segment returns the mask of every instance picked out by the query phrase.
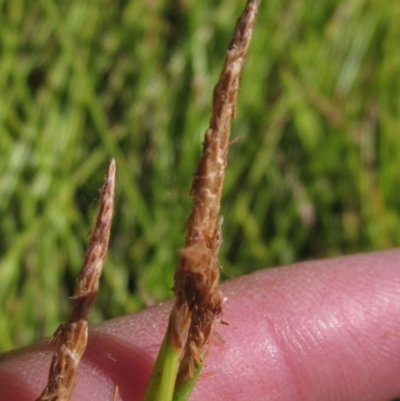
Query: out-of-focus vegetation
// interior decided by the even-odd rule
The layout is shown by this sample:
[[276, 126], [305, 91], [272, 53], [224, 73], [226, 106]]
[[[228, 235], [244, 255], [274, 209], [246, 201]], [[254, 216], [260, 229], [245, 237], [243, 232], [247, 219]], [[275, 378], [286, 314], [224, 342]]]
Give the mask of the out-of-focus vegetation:
[[[76, 274], [80, 268], [90, 228], [95, 218], [100, 189], [108, 160], [115, 156], [118, 168], [116, 209], [109, 254], [99, 295], [90, 319], [94, 322], [143, 308], [146, 300], [161, 300], [170, 296], [178, 249], [183, 243], [182, 229], [192, 204], [188, 192], [210, 114], [212, 90], [220, 70], [229, 38], [245, 0], [116, 1], [112, 0], [2, 0], [0, 6], [0, 348], [4, 350], [50, 335], [65, 317]], [[223, 203], [224, 226], [221, 264], [227, 276], [234, 277], [262, 268], [296, 261], [393, 247], [400, 245], [400, 51], [400, 2], [363, 0], [340, 1], [272, 0], [263, 2], [243, 73], [233, 137], [244, 135], [245, 139], [231, 146]]]

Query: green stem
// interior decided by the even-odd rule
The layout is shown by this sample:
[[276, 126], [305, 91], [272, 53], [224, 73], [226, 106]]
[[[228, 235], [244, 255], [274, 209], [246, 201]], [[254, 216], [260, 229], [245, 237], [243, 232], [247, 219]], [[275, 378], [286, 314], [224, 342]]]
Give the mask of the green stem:
[[180, 384], [176, 384], [173, 396], [173, 401], [184, 401], [188, 400], [191, 393], [196, 383], [202, 367], [202, 365], [198, 366], [194, 370], [193, 378], [188, 381], [185, 383]]
[[174, 318], [174, 311], [172, 311], [169, 320], [168, 327], [153, 369], [145, 394], [144, 401], [172, 401], [177, 373], [181, 354], [181, 348], [176, 345], [173, 340], [172, 325]]

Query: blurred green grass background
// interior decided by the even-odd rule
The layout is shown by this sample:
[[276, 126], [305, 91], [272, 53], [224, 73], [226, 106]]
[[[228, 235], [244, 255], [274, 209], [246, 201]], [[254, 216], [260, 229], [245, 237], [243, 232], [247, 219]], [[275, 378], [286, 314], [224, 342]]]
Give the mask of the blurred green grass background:
[[[117, 158], [117, 197], [110, 249], [97, 301], [91, 315], [91, 323], [141, 309], [148, 300], [159, 301], [171, 296], [172, 277], [177, 261], [177, 249], [183, 245], [182, 229], [192, 205], [188, 193], [210, 115], [212, 90], [222, 65], [225, 50], [245, 0], [202, 1], [188, 0], [120, 0], [0, 0], [0, 351], [22, 346], [50, 334], [67, 315], [69, 299], [97, 211], [99, 191], [109, 158]], [[237, 117], [233, 124], [233, 138], [243, 134], [245, 139], [231, 146], [222, 209], [224, 218], [221, 260], [225, 277], [236, 277], [263, 267], [303, 260], [394, 247], [400, 244], [399, 156], [400, 152], [400, 3], [363, 0], [313, 2], [309, 0], [263, 1], [242, 77]]]

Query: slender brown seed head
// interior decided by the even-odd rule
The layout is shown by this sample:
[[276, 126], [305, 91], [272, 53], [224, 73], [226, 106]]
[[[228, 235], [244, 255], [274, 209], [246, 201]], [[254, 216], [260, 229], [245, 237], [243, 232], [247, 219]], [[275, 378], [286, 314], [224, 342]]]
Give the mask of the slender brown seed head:
[[186, 223], [186, 247], [180, 251], [181, 257], [175, 276], [174, 290], [176, 299], [174, 309], [176, 318], [175, 330], [182, 339], [185, 333], [178, 323], [191, 320], [179, 370], [177, 383], [185, 383], [193, 377], [193, 369], [202, 365], [213, 329], [215, 320], [222, 315], [223, 297], [218, 287], [219, 267], [217, 257], [221, 241], [221, 228], [222, 220], [219, 216], [223, 183], [230, 140], [230, 122], [236, 115], [236, 102], [241, 70], [247, 51], [260, 0], [249, 0], [243, 13], [236, 26], [234, 35], [228, 48], [223, 69], [213, 93], [213, 110], [209, 127], [205, 133], [202, 154], [193, 181], [190, 193], [194, 198], [192, 211]]
[[114, 205], [115, 168], [115, 161], [111, 160], [101, 193], [100, 208], [90, 241], [87, 250], [82, 268], [77, 279], [74, 294], [72, 298], [73, 307], [70, 319], [58, 328], [51, 339], [51, 343], [57, 345], [58, 349], [52, 360], [49, 372], [48, 382], [40, 397], [35, 401], [69, 401], [73, 393], [78, 366], [86, 348], [88, 333], [87, 316], [91, 305], [98, 291], [99, 280], [107, 252]]

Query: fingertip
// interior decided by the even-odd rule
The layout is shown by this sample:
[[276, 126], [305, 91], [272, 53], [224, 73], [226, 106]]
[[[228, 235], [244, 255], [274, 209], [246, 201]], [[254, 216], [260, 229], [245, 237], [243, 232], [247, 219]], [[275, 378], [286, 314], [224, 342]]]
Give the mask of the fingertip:
[[[305, 263], [260, 272], [225, 283], [222, 290], [228, 299], [225, 306], [224, 317], [231, 325], [215, 325], [224, 342], [212, 342], [201, 377], [194, 390], [191, 400], [280, 400], [284, 399], [329, 400], [379, 400], [392, 399], [400, 393], [398, 374], [400, 367], [400, 330], [398, 318], [400, 314], [400, 250], [388, 251]], [[88, 347], [80, 366], [73, 401], [111, 400], [117, 385], [123, 400], [141, 400], [166, 326], [171, 305], [169, 302], [133, 315], [122, 317], [91, 328]], [[35, 399], [44, 386], [54, 350], [45, 343], [8, 355], [0, 361], [0, 400], [22, 401]]]

